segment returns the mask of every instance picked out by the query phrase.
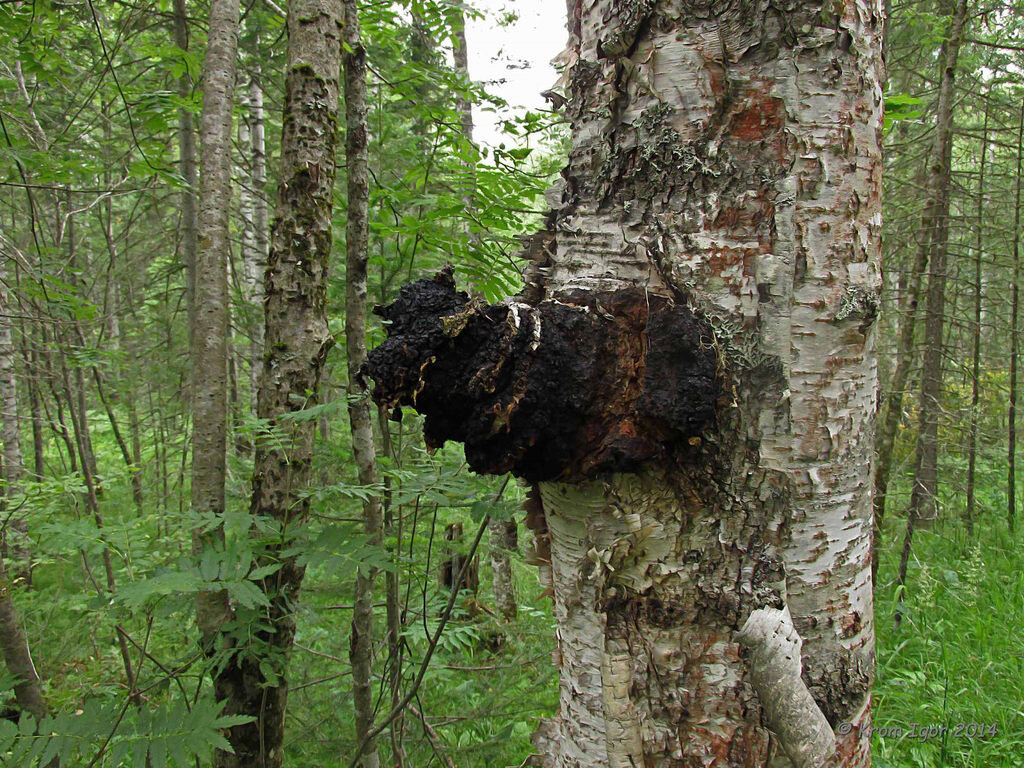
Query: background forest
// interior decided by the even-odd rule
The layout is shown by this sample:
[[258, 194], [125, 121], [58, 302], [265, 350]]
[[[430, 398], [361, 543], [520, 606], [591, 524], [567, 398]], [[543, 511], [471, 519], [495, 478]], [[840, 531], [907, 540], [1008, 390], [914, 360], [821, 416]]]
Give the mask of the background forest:
[[[220, 660], [201, 651], [195, 599], [216, 584], [249, 619], [236, 632], [256, 632], [267, 601], [258, 583], [273, 572], [261, 548], [275, 534], [250, 514], [254, 445], [281, 439], [256, 413], [256, 384], [264, 355], [263, 279], [279, 164], [285, 76], [284, 11], [271, 0], [243, 2], [239, 23], [231, 144], [229, 299], [229, 429], [223, 540], [193, 554], [193, 533], [211, 526], [192, 501], [193, 271], [197, 252], [196, 185], [209, 7], [198, 0], [0, 1], [0, 381], [5, 551], [0, 587], [0, 639], [8, 664], [27, 643], [42, 682], [34, 714], [48, 716], [38, 736], [10, 672], [0, 677], [6, 720], [0, 720], [0, 760], [9, 765], [158, 766], [207, 764], [233, 718], [215, 707], [209, 675]], [[878, 421], [875, 760], [877, 766], [1016, 766], [1024, 750], [1024, 573], [1019, 559], [1017, 449], [1022, 174], [1024, 155], [1024, 6], [1016, 2], [892, 0], [887, 45], [884, 292], [878, 343], [882, 382]], [[468, 472], [460, 445], [427, 451], [416, 415], [372, 414], [378, 478], [360, 483], [349, 430], [345, 333], [346, 168], [339, 158], [327, 308], [337, 342], [326, 360], [320, 403], [293, 416], [316, 426], [308, 524], [286, 549], [306, 567], [291, 661], [285, 764], [292, 766], [346, 765], [357, 747], [350, 644], [357, 573], [374, 574], [372, 688], [378, 724], [407, 696], [408, 704], [380, 737], [381, 758], [391, 766], [516, 766], [524, 764], [537, 720], [558, 708], [552, 614], [521, 512], [525, 488]], [[522, 243], [547, 211], [543, 192], [564, 162], [565, 129], [557, 111], [517, 113], [498, 148], [474, 144], [469, 110], [502, 106], [466, 69], [465, 7], [458, 1], [359, 4], [367, 64], [369, 303], [387, 304], [403, 284], [453, 264], [459, 280], [494, 301], [522, 287]], [[383, 537], [367, 533], [362, 512], [368, 499], [381, 499]], [[379, 319], [368, 322], [368, 347], [384, 339]], [[912, 725], [947, 725], [951, 730], [925, 738]], [[279, 674], [269, 655], [263, 675]]]

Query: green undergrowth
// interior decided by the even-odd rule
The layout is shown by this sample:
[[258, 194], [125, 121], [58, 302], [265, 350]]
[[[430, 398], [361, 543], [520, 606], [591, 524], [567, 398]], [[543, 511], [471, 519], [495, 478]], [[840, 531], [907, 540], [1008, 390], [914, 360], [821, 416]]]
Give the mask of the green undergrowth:
[[[922, 767], [1015, 768], [1024, 763], [1024, 572], [1020, 567], [1020, 536], [1009, 535], [1005, 521], [988, 513], [976, 522], [974, 538], [968, 538], [961, 521], [948, 519], [961, 505], [948, 504], [946, 516], [931, 528], [915, 530], [906, 587], [901, 604], [896, 578], [905, 521], [902, 515], [890, 513], [875, 590], [877, 651], [877, 676], [874, 691], [873, 764], [878, 768]], [[894, 627], [894, 616], [899, 609], [903, 617], [899, 628]]]
[[[557, 673], [551, 654], [555, 641], [550, 599], [542, 596], [535, 569], [518, 557], [513, 561], [520, 615], [512, 625], [504, 625], [479, 605], [493, 605], [488, 558], [481, 558], [478, 598], [464, 593], [441, 639], [428, 671], [402, 723], [402, 744], [408, 766], [444, 765], [438, 753], [444, 751], [462, 768], [520, 765], [532, 751], [530, 737], [541, 717], [551, 716], [557, 709]], [[340, 596], [320, 584], [307, 592], [306, 615], [300, 625], [293, 665], [295, 687], [289, 703], [288, 764], [297, 767], [345, 765], [354, 748], [350, 680], [347, 661], [350, 610], [330, 607]], [[433, 585], [425, 596], [415, 592], [409, 602], [411, 620], [404, 632], [409, 651], [403, 655], [403, 679], [408, 683], [415, 675], [427, 645], [426, 636], [435, 632], [448, 592]], [[386, 647], [378, 652], [378, 719], [382, 719], [391, 704], [384, 684]], [[380, 746], [383, 763], [394, 751], [389, 733], [384, 733]], [[382, 641], [384, 608], [377, 613], [377, 636]]]

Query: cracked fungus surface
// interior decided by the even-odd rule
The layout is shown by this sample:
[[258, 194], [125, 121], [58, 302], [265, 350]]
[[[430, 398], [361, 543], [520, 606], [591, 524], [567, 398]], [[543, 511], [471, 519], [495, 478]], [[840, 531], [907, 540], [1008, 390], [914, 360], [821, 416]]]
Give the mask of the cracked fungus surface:
[[585, 479], [607, 471], [633, 471], [646, 461], [689, 449], [688, 443], [713, 417], [721, 386], [716, 374], [718, 363], [712, 332], [684, 306], [637, 288], [595, 293], [570, 292], [535, 305], [514, 302], [485, 305], [457, 290], [450, 269], [403, 287], [397, 301], [375, 311], [388, 322], [388, 340], [371, 352], [365, 369], [375, 381], [374, 400], [390, 409], [411, 406], [424, 415], [427, 444], [437, 447], [449, 439], [463, 442], [471, 469], [483, 473], [512, 473], [531, 481]]

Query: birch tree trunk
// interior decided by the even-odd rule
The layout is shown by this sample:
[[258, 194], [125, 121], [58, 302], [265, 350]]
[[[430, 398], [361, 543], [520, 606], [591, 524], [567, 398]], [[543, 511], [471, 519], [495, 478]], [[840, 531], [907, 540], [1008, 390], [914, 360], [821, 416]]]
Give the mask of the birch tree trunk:
[[266, 269], [268, 241], [268, 219], [265, 193], [266, 175], [265, 130], [263, 114], [263, 94], [260, 82], [260, 63], [253, 62], [254, 71], [247, 88], [245, 118], [239, 122], [239, 144], [248, 154], [250, 173], [240, 192], [240, 204], [243, 222], [242, 243], [243, 277], [244, 296], [250, 307], [251, 322], [247, 323], [250, 341], [249, 356], [250, 378], [250, 406], [252, 414], [256, 412], [259, 381], [262, 369], [263, 347], [263, 314], [264, 276]]
[[[541, 484], [551, 538], [561, 659], [562, 705], [548, 749], [552, 765], [764, 765], [773, 749], [762, 711], [768, 704], [738, 652], [737, 637], [765, 589], [777, 589], [803, 641], [803, 678], [832, 727], [840, 726], [832, 765], [867, 765], [873, 642], [870, 564], [870, 472], [876, 375], [871, 324], [877, 300], [880, 232], [881, 3], [803, 3], [784, 13], [766, 3], [714, 5], [703, 3], [573, 4], [570, 25], [579, 35], [570, 86], [573, 144], [557, 221], [557, 242], [547, 292], [614, 290], [628, 283], [687, 302], [709, 316], [724, 356], [727, 395], [696, 453], [676, 465], [574, 486]], [[777, 733], [791, 758], [813, 739], [787, 740]]]
[[[327, 273], [332, 240], [331, 226], [341, 58], [342, 8], [340, 0], [292, 0], [287, 9], [288, 44], [280, 172], [265, 283], [266, 355], [259, 388], [258, 415], [274, 432], [274, 439], [257, 443], [253, 480], [252, 515], [268, 518], [281, 530], [280, 550], [288, 549], [307, 518], [315, 420], [288, 418], [292, 414], [320, 402], [320, 384], [325, 358], [333, 342], [326, 316]], [[226, 700], [225, 712], [252, 715], [256, 721], [229, 729], [228, 737], [235, 754], [217, 751], [218, 768], [280, 768], [283, 760], [284, 723], [288, 691], [287, 665], [296, 629], [294, 614], [305, 568], [271, 548], [266, 560], [282, 567], [261, 582], [270, 604], [258, 622], [273, 629], [253, 629], [251, 637], [215, 679], [219, 699]]]
[[[534, 739], [545, 765], [563, 767], [769, 766], [781, 749], [796, 766], [867, 766], [874, 645], [871, 585], [871, 465], [877, 378], [872, 327], [879, 283], [882, 1], [770, 3], [570, 1], [567, 87], [573, 144], [562, 181], [551, 193], [553, 231], [540, 235], [545, 263], [533, 272], [535, 304], [513, 301], [481, 309], [455, 292], [446, 274], [408, 287], [385, 314], [390, 340], [369, 356], [381, 403], [413, 405], [425, 413], [427, 442], [463, 439], [470, 466], [479, 471], [511, 471], [539, 483], [551, 548], [561, 687], [560, 713]], [[489, 342], [490, 357], [469, 355]]]
[[[21, 483], [24, 470], [18, 409], [17, 382], [15, 375], [15, 350], [12, 334], [12, 313], [9, 298], [6, 264], [0, 264], [0, 439], [3, 449], [3, 524], [0, 534], [0, 548], [5, 557], [10, 557], [16, 562], [16, 572], [21, 576], [28, 572], [28, 552], [24, 542], [27, 532], [27, 521], [19, 510], [20, 502], [14, 499], [21, 493]], [[0, 259], [7, 259], [7, 254], [1, 254]]]

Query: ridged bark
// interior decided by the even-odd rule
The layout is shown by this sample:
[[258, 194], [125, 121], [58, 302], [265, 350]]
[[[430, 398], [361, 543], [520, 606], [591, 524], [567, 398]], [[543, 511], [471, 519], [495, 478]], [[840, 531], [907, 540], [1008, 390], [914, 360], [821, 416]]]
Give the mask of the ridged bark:
[[[346, 122], [347, 227], [346, 232], [346, 314], [345, 321], [348, 370], [348, 411], [351, 428], [352, 446], [360, 484], [365, 486], [375, 484], [377, 477], [369, 395], [359, 370], [366, 359], [366, 334], [369, 182], [366, 112], [366, 52], [361, 39], [356, 0], [344, 0], [345, 49], [343, 55]], [[373, 603], [376, 568], [364, 565], [357, 574], [350, 646], [357, 743], [362, 743], [373, 727], [374, 715], [373, 690]], [[363, 505], [364, 526], [370, 545], [381, 545], [382, 527], [380, 500], [371, 494]], [[360, 761], [362, 768], [377, 768], [379, 761], [376, 740], [371, 739], [364, 746]]]
[[[293, 0], [287, 8], [288, 46], [280, 172], [265, 283], [266, 350], [258, 397], [258, 416], [272, 428], [275, 438], [257, 443], [253, 480], [252, 515], [268, 518], [281, 529], [281, 548], [288, 548], [307, 518], [309, 500], [305, 493], [310, 483], [315, 420], [290, 420], [289, 415], [318, 404], [324, 361], [333, 342], [326, 319], [326, 288], [332, 237], [332, 213], [338, 109], [342, 14], [341, 0]], [[293, 559], [269, 552], [267, 562], [281, 562], [281, 568], [261, 582], [270, 604], [259, 620], [273, 626], [273, 632], [256, 631], [214, 681], [219, 699], [227, 701], [225, 712], [252, 715], [256, 722], [230, 728], [228, 738], [236, 754], [217, 751], [216, 762], [220, 768], [280, 768], [283, 760], [284, 722], [288, 691], [287, 664], [295, 634], [294, 613], [305, 569]], [[265, 676], [268, 662], [276, 675], [272, 681]]]
[[518, 549], [518, 527], [515, 520], [493, 520], [488, 524], [489, 544], [495, 606], [502, 619], [507, 622], [513, 621], [517, 615], [517, 599], [513, 576], [511, 554]]

